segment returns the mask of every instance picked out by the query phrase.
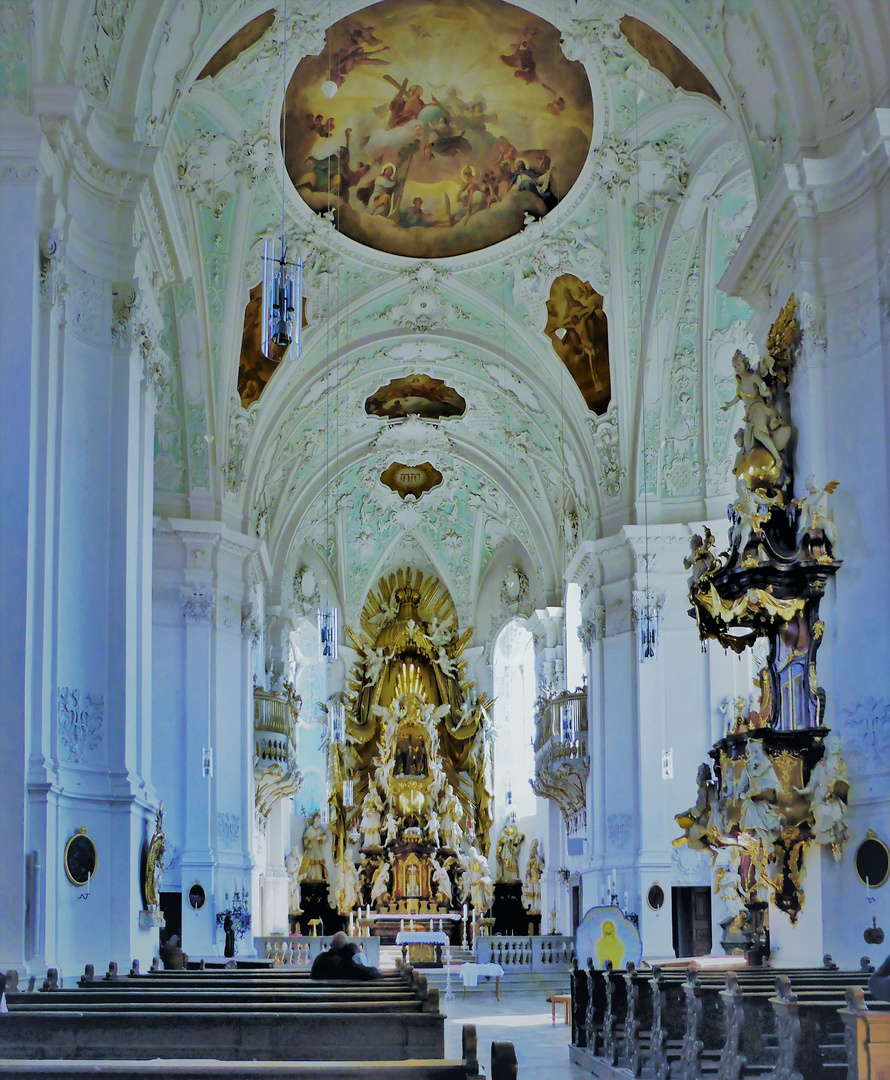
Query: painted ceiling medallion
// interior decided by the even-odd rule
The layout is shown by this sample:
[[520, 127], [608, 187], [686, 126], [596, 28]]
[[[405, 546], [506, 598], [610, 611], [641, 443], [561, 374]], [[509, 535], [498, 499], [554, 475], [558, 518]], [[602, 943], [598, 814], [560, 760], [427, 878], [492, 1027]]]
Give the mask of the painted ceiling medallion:
[[[338, 210], [338, 229], [354, 240], [387, 253], [424, 258], [462, 255], [498, 243], [522, 229], [526, 213], [538, 219], [558, 204], [578, 178], [590, 145], [593, 117], [591, 90], [582, 64], [564, 58], [555, 26], [500, 0], [452, 0], [446, 5], [426, 0], [385, 0], [331, 25], [322, 54], [304, 58], [296, 68], [286, 96], [286, 168], [301, 197], [314, 211]], [[339, 92], [329, 100], [321, 90], [326, 81], [335, 83]]]
[[382, 473], [380, 478], [382, 483], [396, 493], [403, 499], [410, 495], [419, 500], [422, 495], [436, 487], [442, 482], [443, 476], [431, 463], [425, 462], [419, 465], [407, 465], [400, 462], [394, 462]]
[[442, 380], [423, 374], [417, 374], [391, 380], [388, 384], [377, 389], [365, 402], [365, 413], [387, 420], [394, 420], [414, 415], [426, 419], [439, 419], [445, 417], [464, 415], [467, 403], [461, 395]]
[[544, 332], [550, 339], [553, 347], [578, 386], [589, 409], [602, 416], [607, 410], [611, 397], [607, 318], [603, 309], [603, 297], [588, 284], [571, 274], [562, 274], [554, 280], [547, 303], [548, 320]]

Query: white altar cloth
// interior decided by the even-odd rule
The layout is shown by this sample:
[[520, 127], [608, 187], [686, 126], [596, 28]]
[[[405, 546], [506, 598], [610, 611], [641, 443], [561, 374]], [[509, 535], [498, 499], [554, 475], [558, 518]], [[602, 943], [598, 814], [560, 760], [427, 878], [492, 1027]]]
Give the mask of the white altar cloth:
[[497, 980], [504, 975], [504, 970], [501, 965], [494, 963], [472, 963], [468, 962], [461, 965], [459, 972], [465, 988], [478, 986], [478, 978], [495, 976]]
[[408, 931], [400, 930], [396, 937], [396, 944], [401, 945], [422, 944], [447, 945], [449, 941], [448, 936], [442, 931], [423, 930], [417, 931]]

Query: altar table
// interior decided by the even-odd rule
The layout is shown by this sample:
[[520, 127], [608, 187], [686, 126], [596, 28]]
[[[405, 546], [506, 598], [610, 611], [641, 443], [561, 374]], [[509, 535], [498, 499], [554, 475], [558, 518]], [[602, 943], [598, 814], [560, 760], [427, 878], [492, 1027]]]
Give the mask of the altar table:
[[500, 977], [504, 975], [504, 970], [501, 965], [494, 963], [467, 963], [461, 965], [459, 972], [464, 985], [464, 994], [467, 987], [477, 987], [479, 977], [494, 977], [496, 997], [499, 1001], [499, 985]]

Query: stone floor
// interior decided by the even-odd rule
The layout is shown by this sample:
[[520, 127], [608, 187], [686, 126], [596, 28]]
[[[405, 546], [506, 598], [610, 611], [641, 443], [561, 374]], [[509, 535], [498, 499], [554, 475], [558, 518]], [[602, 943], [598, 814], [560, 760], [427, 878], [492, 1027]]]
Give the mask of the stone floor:
[[447, 1018], [445, 1026], [445, 1058], [461, 1058], [461, 1028], [464, 1023], [475, 1023], [477, 1032], [479, 1061], [484, 1066], [486, 1075], [490, 1075], [491, 1041], [511, 1041], [515, 1046], [519, 1068], [519, 1080], [590, 1080], [590, 1074], [570, 1063], [568, 1050], [571, 1028], [565, 1024], [563, 1006], [557, 1005], [556, 1026], [552, 1024], [551, 1007], [543, 994], [519, 992], [503, 993], [500, 1003], [495, 999], [493, 985], [491, 994], [469, 993], [464, 998], [458, 987], [452, 1000], [441, 999], [441, 1007]]

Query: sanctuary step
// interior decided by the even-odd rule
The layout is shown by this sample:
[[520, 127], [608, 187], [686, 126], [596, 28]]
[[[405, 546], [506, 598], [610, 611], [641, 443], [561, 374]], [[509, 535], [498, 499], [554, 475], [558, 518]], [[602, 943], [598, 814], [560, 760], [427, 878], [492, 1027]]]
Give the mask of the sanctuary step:
[[146, 1077], [166, 1077], [184, 1080], [253, 1080], [261, 1076], [265, 1080], [391, 1080], [468, 1080], [472, 1075], [461, 1061], [449, 1060], [379, 1061], [374, 1062], [346, 1063], [340, 1061], [306, 1062], [270, 1061], [236, 1062], [214, 1060], [164, 1059], [125, 1062], [110, 1060], [57, 1060], [23, 1061], [0, 1059], [0, 1080], [12, 1080], [19, 1077], [39, 1077], [45, 1080], [50, 1077], [100, 1077], [104, 1080], [141, 1080]]

